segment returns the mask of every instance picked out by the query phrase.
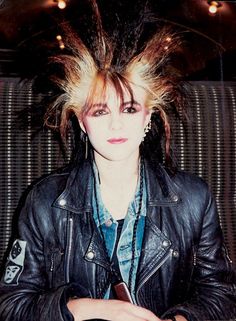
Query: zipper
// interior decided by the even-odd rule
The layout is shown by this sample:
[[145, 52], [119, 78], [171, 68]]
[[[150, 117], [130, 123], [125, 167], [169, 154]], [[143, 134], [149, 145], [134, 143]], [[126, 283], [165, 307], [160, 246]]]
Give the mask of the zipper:
[[54, 253], [51, 253], [50, 260], [50, 265], [49, 272], [50, 270], [49, 279], [49, 283], [50, 289], [53, 285], [53, 273], [55, 264], [54, 259]]
[[232, 267], [233, 262], [229, 254], [228, 248], [227, 248], [225, 244], [224, 243], [223, 248], [225, 252], [226, 257], [228, 260], [228, 261]]
[[66, 262], [66, 283], [69, 283], [69, 279], [70, 261], [72, 245], [73, 223], [73, 219], [70, 215], [70, 217], [68, 221], [67, 238], [67, 242], [68, 246]]
[[194, 247], [193, 252], [193, 266], [195, 267], [197, 264], [197, 255]]
[[53, 272], [54, 268], [54, 253], [51, 253], [51, 258], [50, 262], [51, 260], [50, 268], [50, 272]]
[[152, 272], [151, 274], [147, 275], [137, 289], [137, 292], [136, 299], [139, 306], [140, 304], [138, 297], [138, 292], [139, 292], [141, 288], [154, 273], [167, 261], [170, 256], [172, 256], [173, 252], [173, 249], [170, 249], [166, 256], [162, 259]]

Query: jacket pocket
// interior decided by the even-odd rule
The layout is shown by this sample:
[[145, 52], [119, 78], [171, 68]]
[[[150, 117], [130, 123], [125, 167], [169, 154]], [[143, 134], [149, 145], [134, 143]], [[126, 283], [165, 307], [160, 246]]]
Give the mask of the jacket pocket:
[[64, 252], [59, 248], [51, 248], [48, 258], [47, 269], [48, 273], [49, 287], [52, 288], [56, 286], [57, 279], [55, 277], [56, 273], [60, 268], [62, 264], [62, 258], [64, 254]]

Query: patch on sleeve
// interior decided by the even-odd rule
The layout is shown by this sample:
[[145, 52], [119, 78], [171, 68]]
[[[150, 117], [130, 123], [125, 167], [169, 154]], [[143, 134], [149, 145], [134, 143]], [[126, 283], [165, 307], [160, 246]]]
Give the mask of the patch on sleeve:
[[25, 252], [26, 246], [26, 241], [21, 241], [23, 240], [16, 239], [13, 244], [8, 260], [8, 262], [6, 266], [4, 278], [4, 282], [8, 284], [17, 285], [20, 276], [23, 271], [24, 267]]

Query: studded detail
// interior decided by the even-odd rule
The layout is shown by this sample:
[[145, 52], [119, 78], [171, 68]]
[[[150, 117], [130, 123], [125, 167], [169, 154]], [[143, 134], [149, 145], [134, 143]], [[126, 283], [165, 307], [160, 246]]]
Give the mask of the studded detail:
[[179, 199], [177, 195], [173, 195], [171, 198], [173, 202], [178, 202]]
[[95, 253], [93, 251], [89, 251], [88, 253], [87, 251], [86, 257], [90, 260], [91, 260], [95, 257]]
[[66, 205], [66, 200], [64, 199], [60, 199], [59, 201], [59, 205], [63, 206]]
[[179, 257], [179, 252], [176, 250], [174, 250], [172, 254], [174, 258], [175, 256], [175, 258]]
[[164, 240], [162, 243], [162, 246], [166, 248], [167, 247], [172, 243], [168, 240]]

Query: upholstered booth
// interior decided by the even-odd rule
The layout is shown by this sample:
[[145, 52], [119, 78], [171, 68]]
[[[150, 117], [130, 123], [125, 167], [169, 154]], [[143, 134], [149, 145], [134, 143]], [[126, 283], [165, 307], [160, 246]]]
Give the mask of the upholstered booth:
[[[189, 111], [189, 122], [186, 134], [182, 124], [176, 122], [173, 129], [175, 141], [174, 149], [180, 168], [197, 174], [205, 179], [209, 184], [216, 198], [225, 239], [231, 257], [235, 265], [236, 259], [236, 211], [235, 207], [236, 197], [236, 82], [193, 82], [189, 97], [190, 102]], [[12, 218], [22, 193], [30, 183], [43, 174], [47, 174], [57, 167], [62, 165], [64, 161], [60, 153], [57, 145], [49, 131], [42, 131], [32, 138], [33, 131], [30, 113], [27, 115], [28, 123], [24, 128], [20, 128], [18, 120], [18, 112], [23, 109], [29, 107], [40, 99], [32, 93], [30, 85], [20, 84], [16, 78], [0, 78], [0, 265], [7, 246], [11, 231]]]

